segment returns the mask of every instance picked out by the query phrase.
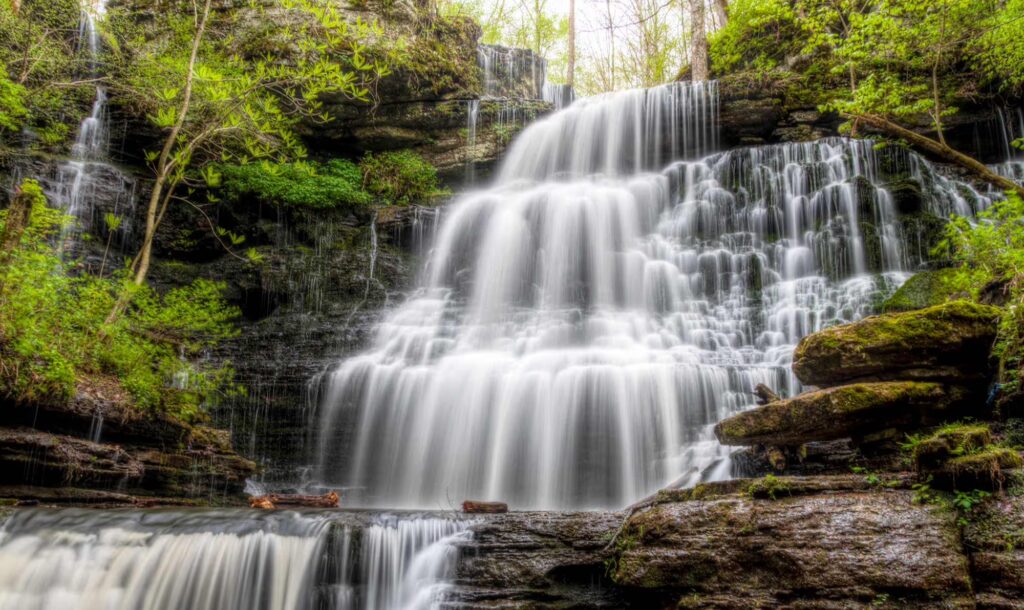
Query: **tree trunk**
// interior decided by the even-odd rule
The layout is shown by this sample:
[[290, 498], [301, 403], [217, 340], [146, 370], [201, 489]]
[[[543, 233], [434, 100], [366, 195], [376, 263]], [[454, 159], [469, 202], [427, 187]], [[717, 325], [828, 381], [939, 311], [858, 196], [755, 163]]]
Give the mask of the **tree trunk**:
[[566, 80], [567, 84], [571, 89], [574, 85], [575, 68], [576, 54], [576, 31], [575, 0], [570, 0], [569, 5], [569, 20], [567, 66], [567, 71]]
[[885, 118], [869, 114], [848, 113], [843, 116], [854, 121], [863, 123], [890, 135], [905, 140], [915, 147], [966, 169], [979, 178], [994, 185], [1003, 190], [1013, 192], [1024, 198], [1024, 186], [997, 174], [982, 163], [971, 157], [953, 149], [945, 144], [907, 129]]
[[719, 28], [723, 28], [727, 25], [728, 17], [728, 13], [727, 0], [712, 0], [712, 8]]
[[158, 213], [162, 194], [171, 170], [171, 155], [180, 132], [188, 115], [193, 87], [195, 65], [206, 27], [211, 7], [211, 0], [205, 0], [202, 15], [195, 34], [188, 64], [182, 102], [179, 108], [177, 119], [166, 140], [157, 164], [157, 175], [146, 212], [146, 226], [143, 243], [138, 258], [138, 265], [134, 279], [136, 286], [144, 283], [151, 261], [152, 246], [158, 222]]
[[500, 502], [483, 502], [467, 500], [463, 502], [462, 507], [463, 512], [467, 513], [484, 514], [508, 513], [508, 505]]
[[709, 80], [708, 45], [705, 20], [705, 0], [690, 0], [690, 7], [692, 35], [691, 50], [691, 73], [693, 82], [702, 82]]
[[337, 508], [340, 504], [340, 498], [336, 492], [332, 491], [322, 495], [280, 494], [272, 494], [250, 497], [249, 502], [251, 508], [272, 509], [288, 506], [292, 507]]

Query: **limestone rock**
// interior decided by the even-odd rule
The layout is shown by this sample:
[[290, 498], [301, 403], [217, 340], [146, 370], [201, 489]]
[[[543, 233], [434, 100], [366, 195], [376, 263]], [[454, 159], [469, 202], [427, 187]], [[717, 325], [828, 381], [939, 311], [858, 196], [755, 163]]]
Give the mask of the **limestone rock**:
[[631, 516], [618, 545], [619, 552], [614, 561], [614, 579], [619, 585], [660, 594], [661, 603], [649, 606], [691, 608], [848, 608], [869, 606], [881, 597], [901, 608], [973, 608], [969, 565], [959, 545], [953, 514], [938, 507], [913, 503], [911, 491], [844, 491], [774, 500], [755, 500], [741, 494], [705, 501], [660, 504]]
[[875, 316], [850, 324], [834, 327], [805, 337], [795, 350], [793, 369], [798, 378], [807, 385], [829, 386], [853, 380], [881, 380], [904, 379], [973, 382], [984, 381], [990, 372], [989, 353], [996, 334], [999, 312], [997, 308], [960, 301], [956, 301], [922, 310]]
[[728, 445], [755, 445], [790, 446], [812, 441], [822, 441], [854, 436], [885, 428], [912, 426], [931, 419], [963, 404], [970, 394], [966, 388], [927, 382], [900, 381], [890, 382], [860, 383], [804, 393], [796, 397], [771, 403], [733, 416], [716, 425], [715, 432], [721, 442]]

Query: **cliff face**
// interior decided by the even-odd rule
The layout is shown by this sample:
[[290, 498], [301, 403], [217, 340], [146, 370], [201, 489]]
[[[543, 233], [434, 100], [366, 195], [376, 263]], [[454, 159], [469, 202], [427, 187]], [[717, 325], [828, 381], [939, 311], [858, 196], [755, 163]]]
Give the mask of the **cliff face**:
[[246, 479], [257, 472], [256, 464], [239, 456], [232, 448], [229, 432], [203, 426], [195, 426], [158, 414], [142, 413], [130, 403], [127, 394], [115, 379], [93, 378], [80, 380], [75, 398], [67, 402], [16, 403], [7, 401], [0, 402], [0, 497], [40, 502], [111, 505], [161, 503], [231, 504], [239, 501]]

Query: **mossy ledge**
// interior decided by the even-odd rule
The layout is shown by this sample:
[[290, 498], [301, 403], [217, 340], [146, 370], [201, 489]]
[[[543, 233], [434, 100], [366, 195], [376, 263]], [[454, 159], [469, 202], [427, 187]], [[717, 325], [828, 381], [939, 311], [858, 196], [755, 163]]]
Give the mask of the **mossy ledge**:
[[1000, 309], [964, 301], [954, 301], [921, 310], [873, 316], [852, 324], [835, 327], [804, 337], [794, 353], [793, 371], [802, 382], [809, 385], [828, 386], [856, 380], [867, 381], [901, 379], [950, 381], [962, 383], [984, 381], [991, 372], [989, 354], [996, 335]]
[[728, 445], [756, 445], [791, 446], [813, 441], [823, 441], [848, 437], [885, 428], [914, 426], [930, 419], [936, 419], [965, 404], [972, 394], [968, 388], [929, 382], [896, 381], [853, 384], [805, 393], [793, 398], [773, 402], [759, 408], [744, 412], [722, 421], [714, 429], [721, 442]]

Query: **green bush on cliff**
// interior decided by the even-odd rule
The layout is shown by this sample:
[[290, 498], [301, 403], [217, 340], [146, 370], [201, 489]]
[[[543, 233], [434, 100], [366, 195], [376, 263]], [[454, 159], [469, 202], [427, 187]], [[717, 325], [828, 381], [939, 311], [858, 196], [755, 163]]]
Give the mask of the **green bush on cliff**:
[[360, 163], [365, 187], [368, 191], [380, 197], [391, 204], [404, 205], [420, 201], [440, 193], [437, 169], [415, 152], [408, 150], [401, 151], [367, 154]]
[[260, 162], [247, 164], [222, 166], [219, 170], [221, 192], [226, 199], [234, 201], [255, 200], [266, 204], [323, 209], [337, 207], [349, 207], [370, 205], [372, 198], [362, 187], [362, 172], [352, 161], [336, 159], [323, 164], [307, 162], [283, 163]]
[[1008, 393], [1020, 391], [1020, 379], [1024, 361], [1024, 269], [1024, 200], [1011, 193], [1005, 201], [996, 202], [991, 208], [978, 214], [977, 223], [963, 217], [954, 217], [947, 227], [945, 240], [937, 247], [937, 253], [947, 255], [959, 263], [960, 283], [970, 283], [974, 296], [979, 296], [982, 288], [990, 284], [1002, 287], [1008, 297], [1008, 304], [1004, 309], [994, 353], [1000, 360], [1000, 379]]
[[748, 68], [765, 70], [773, 68], [784, 61], [785, 57], [796, 49], [795, 45], [801, 40], [801, 32], [792, 3], [786, 0], [733, 0], [729, 6], [729, 19], [726, 25], [710, 37], [710, 57], [713, 69], [719, 73]]
[[[231, 322], [238, 312], [223, 301], [221, 284], [203, 280], [161, 295], [146, 286], [135, 286], [122, 271], [109, 278], [78, 272], [73, 261], [64, 261], [55, 245], [72, 219], [47, 207], [40, 188], [27, 180], [22, 189], [34, 198], [30, 223], [0, 276], [0, 394], [19, 401], [60, 401], [72, 398], [79, 383], [95, 377], [115, 377], [140, 409], [159, 409], [186, 420], [201, 418], [201, 406], [223, 392], [235, 392], [230, 366], [204, 365], [199, 357], [212, 346], [236, 332]], [[122, 290], [135, 293], [127, 312], [111, 324], [105, 322]], [[0, 212], [0, 235], [5, 229], [7, 214]]]

